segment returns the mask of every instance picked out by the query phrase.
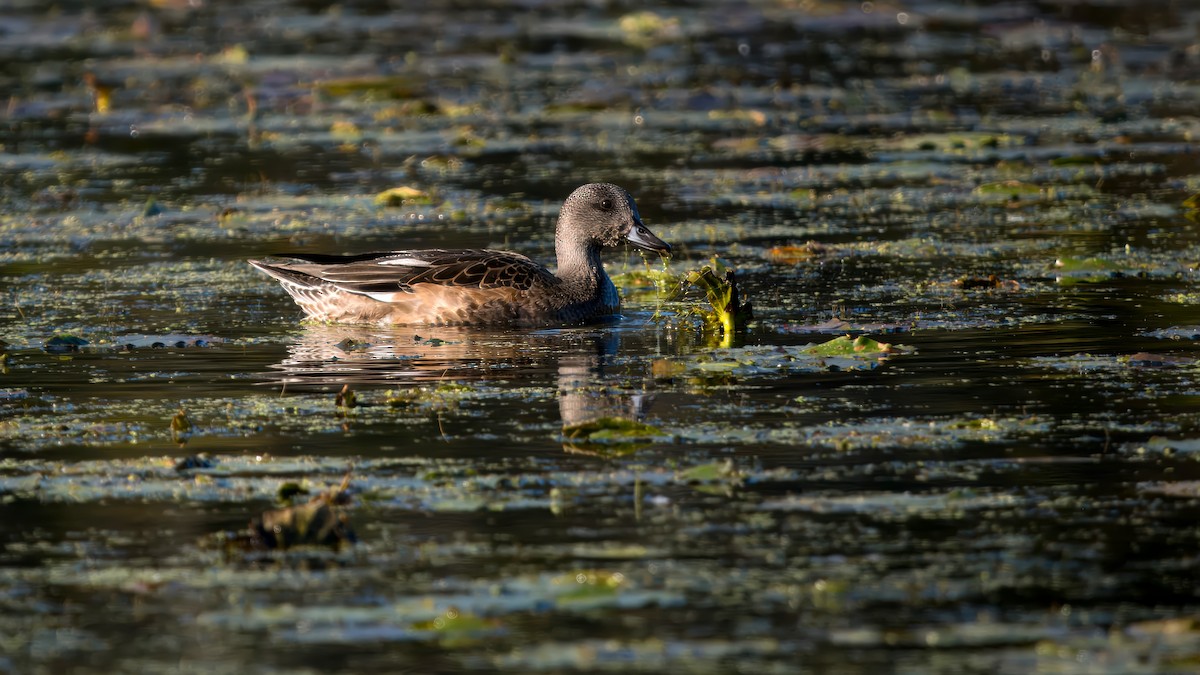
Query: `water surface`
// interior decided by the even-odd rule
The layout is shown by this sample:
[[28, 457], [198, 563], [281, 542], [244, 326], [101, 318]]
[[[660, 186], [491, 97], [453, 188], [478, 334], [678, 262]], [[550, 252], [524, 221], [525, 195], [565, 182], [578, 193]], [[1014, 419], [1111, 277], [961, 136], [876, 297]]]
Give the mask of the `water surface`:
[[[13, 5], [0, 22], [0, 289], [0, 645], [0, 672], [600, 671], [697, 672], [1188, 672], [1200, 657], [1198, 568], [1200, 483], [1195, 290], [1200, 152], [1200, 11], [1186, 3], [1012, 3], [986, 8], [943, 3], [708, 2], [643, 6], [586, 3], [388, 4], [117, 2]], [[608, 255], [628, 294], [620, 322], [534, 331], [307, 326], [284, 292], [244, 262], [277, 251], [359, 252], [397, 247], [499, 246], [551, 261], [556, 207], [578, 184], [612, 181], [631, 190], [649, 227], [676, 247], [669, 271], [680, 275], [719, 257], [734, 267], [758, 320], [731, 341], [704, 327], [701, 293], [634, 287], [630, 274], [662, 267], [627, 250]], [[347, 481], [337, 512], [355, 534], [338, 545], [271, 550], [249, 536], [251, 520], [280, 507], [280, 490], [333, 491]], [[813, 357], [804, 348], [849, 332], [897, 345], [892, 356]], [[578, 434], [579, 426], [605, 418], [647, 424], [631, 436]], [[388, 206], [374, 197], [402, 185], [425, 196]]]

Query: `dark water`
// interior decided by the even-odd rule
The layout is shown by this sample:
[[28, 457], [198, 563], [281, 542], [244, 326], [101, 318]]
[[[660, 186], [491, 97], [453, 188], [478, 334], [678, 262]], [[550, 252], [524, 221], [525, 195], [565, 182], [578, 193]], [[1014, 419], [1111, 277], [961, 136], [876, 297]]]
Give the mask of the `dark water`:
[[[1195, 339], [1200, 177], [1200, 8], [1193, 3], [702, 3], [650, 6], [615, 3], [343, 4], [170, 2], [8, 4], [0, 18], [0, 340], [0, 672], [886, 672], [1191, 672], [1200, 660], [1200, 424]], [[676, 247], [670, 270], [681, 275], [719, 257], [735, 267], [758, 321], [726, 345], [697, 318], [703, 296], [634, 293], [627, 274], [661, 266], [625, 251], [610, 252], [609, 272], [625, 274], [626, 314], [612, 325], [517, 331], [307, 326], [285, 294], [244, 260], [282, 250], [357, 252], [395, 247], [496, 246], [551, 261], [554, 213], [572, 188], [593, 180], [629, 188], [650, 228]], [[274, 508], [281, 485], [332, 491], [349, 475], [343, 514], [357, 543], [274, 552], [247, 544], [247, 523]], [[848, 332], [903, 346], [889, 357], [814, 358], [802, 348]], [[604, 416], [652, 425], [635, 438], [581, 439], [569, 430]], [[398, 207], [375, 204], [377, 193], [403, 184], [427, 195]], [[46, 347], [56, 335], [87, 340], [77, 352]], [[357, 395], [357, 408], [335, 404], [344, 384]]]

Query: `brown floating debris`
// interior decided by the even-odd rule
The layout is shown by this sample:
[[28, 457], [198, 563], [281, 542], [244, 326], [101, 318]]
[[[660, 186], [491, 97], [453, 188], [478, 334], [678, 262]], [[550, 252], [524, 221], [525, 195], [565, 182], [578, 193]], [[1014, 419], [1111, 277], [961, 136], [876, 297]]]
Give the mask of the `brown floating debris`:
[[348, 489], [350, 477], [348, 473], [336, 489], [321, 493], [307, 502], [298, 505], [267, 511], [251, 520], [249, 526], [248, 548], [264, 550], [286, 550], [302, 546], [338, 548], [355, 543], [356, 537], [342, 508], [349, 500]]

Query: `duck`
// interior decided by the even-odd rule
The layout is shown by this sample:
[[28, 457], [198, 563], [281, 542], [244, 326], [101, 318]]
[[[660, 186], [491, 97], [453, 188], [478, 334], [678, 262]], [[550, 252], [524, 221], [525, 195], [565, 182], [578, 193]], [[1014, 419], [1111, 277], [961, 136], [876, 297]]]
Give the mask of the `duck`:
[[346, 255], [291, 253], [274, 255], [289, 262], [249, 260], [249, 264], [279, 281], [309, 319], [315, 322], [390, 325], [482, 326], [535, 326], [582, 324], [614, 317], [620, 310], [620, 297], [602, 262], [601, 250], [626, 244], [667, 257], [672, 248], [644, 225], [634, 199], [625, 189], [610, 183], [589, 183], [574, 190], [563, 203], [554, 229], [557, 269], [553, 272], [521, 253], [490, 249], [442, 249], [404, 250]]

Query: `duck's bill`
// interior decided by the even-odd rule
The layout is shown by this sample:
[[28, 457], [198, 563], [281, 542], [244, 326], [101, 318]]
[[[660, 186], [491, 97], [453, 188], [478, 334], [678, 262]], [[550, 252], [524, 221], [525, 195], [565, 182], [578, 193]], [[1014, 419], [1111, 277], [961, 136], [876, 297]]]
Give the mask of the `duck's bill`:
[[669, 256], [672, 247], [652, 233], [648, 228], [638, 222], [630, 230], [626, 237], [629, 242], [635, 246], [642, 249], [659, 253], [660, 255]]

